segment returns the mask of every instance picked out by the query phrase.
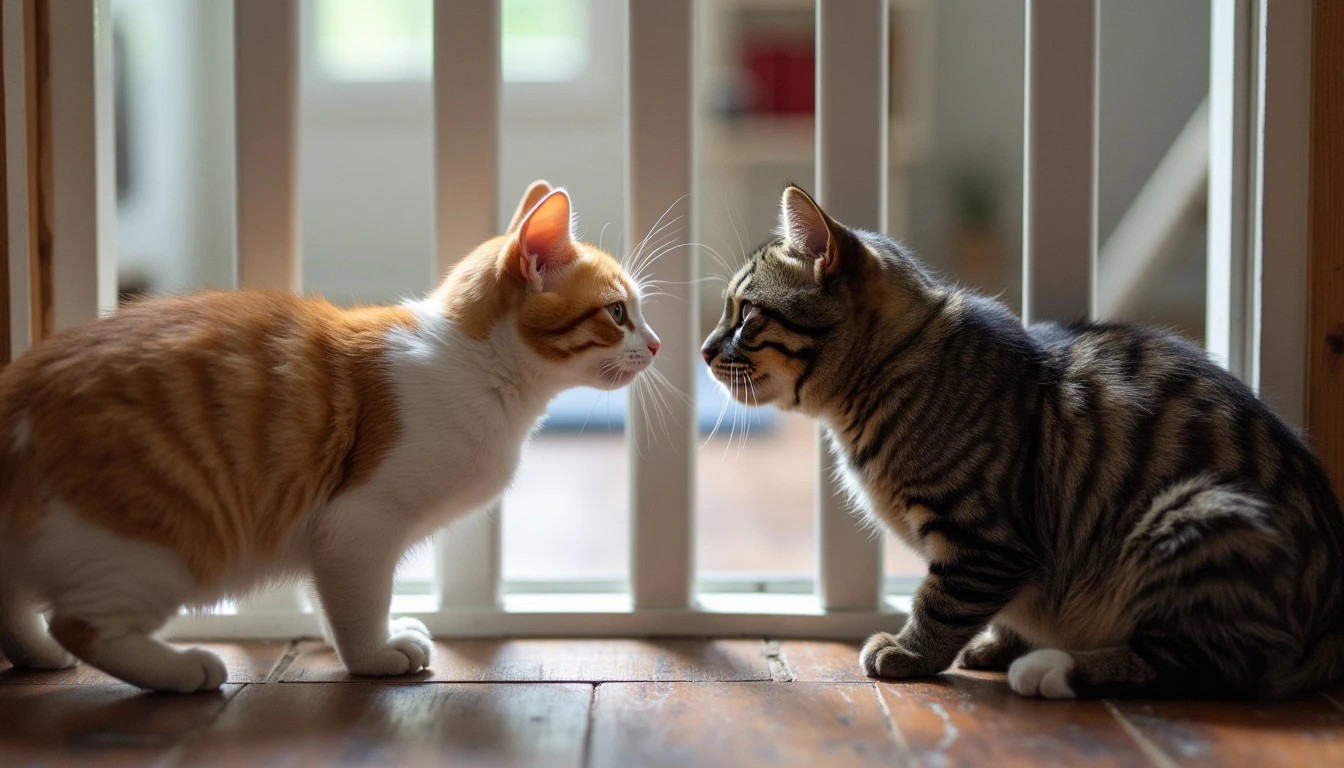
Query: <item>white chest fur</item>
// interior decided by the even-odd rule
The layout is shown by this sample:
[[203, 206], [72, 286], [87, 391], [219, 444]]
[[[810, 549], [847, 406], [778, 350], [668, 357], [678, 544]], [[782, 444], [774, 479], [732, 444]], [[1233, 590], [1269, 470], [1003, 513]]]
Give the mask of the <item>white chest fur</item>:
[[522, 446], [536, 425], [553, 393], [544, 384], [544, 378], [510, 328], [503, 328], [485, 342], [468, 339], [442, 318], [423, 317], [417, 329], [390, 331], [386, 362], [396, 398], [401, 431], [397, 442], [359, 496], [361, 503], [376, 503], [412, 519], [410, 538], [418, 538], [456, 517], [490, 503], [504, 491], [516, 471]]

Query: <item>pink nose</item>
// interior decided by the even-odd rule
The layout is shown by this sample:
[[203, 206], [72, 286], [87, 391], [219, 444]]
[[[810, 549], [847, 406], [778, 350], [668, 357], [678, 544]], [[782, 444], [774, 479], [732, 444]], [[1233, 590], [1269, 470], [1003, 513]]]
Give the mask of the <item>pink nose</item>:
[[657, 339], [653, 339], [648, 342], [648, 347], [650, 354], [655, 356], [661, 347], [661, 343]]

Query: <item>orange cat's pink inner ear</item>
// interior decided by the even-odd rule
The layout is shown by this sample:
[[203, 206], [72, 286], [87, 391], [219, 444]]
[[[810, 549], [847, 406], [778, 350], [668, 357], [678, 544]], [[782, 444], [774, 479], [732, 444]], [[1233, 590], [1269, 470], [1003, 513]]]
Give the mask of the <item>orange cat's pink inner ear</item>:
[[527, 214], [553, 189], [549, 183], [544, 180], [537, 180], [530, 185], [524, 193], [505, 233], [512, 234], [518, 230]]
[[544, 289], [544, 279], [548, 271], [572, 261], [577, 255], [571, 228], [571, 202], [564, 190], [555, 190], [542, 199], [523, 220], [515, 236], [515, 247], [522, 276], [538, 290]]

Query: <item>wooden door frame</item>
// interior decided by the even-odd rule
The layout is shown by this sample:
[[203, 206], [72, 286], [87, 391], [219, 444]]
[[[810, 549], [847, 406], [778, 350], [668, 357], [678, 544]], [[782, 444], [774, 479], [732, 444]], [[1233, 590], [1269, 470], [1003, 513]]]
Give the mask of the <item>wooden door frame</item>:
[[1310, 103], [1308, 246], [1309, 253], [1308, 282], [1307, 426], [1312, 442], [1333, 482], [1337, 495], [1344, 496], [1344, 4], [1336, 0], [1313, 0]]

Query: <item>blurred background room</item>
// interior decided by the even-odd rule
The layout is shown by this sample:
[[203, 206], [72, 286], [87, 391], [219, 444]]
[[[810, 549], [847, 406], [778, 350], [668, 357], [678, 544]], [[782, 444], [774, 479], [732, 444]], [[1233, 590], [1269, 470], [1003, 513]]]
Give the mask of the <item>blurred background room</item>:
[[[300, 169], [302, 288], [341, 304], [392, 302], [425, 293], [434, 283], [430, 0], [303, 0], [301, 28]], [[943, 275], [1018, 306], [1021, 293], [1024, 2], [1020, 0], [892, 0], [888, 230]], [[1204, 331], [1209, 3], [1102, 0], [1097, 303], [1101, 315], [1161, 323], [1199, 342]], [[159, 294], [233, 285], [232, 8], [215, 0], [115, 0], [118, 256], [122, 294]], [[788, 180], [812, 187], [814, 167], [814, 6], [811, 0], [701, 0], [698, 53], [700, 168], [696, 210], [701, 275], [722, 275], [774, 229], [779, 191]], [[540, 177], [567, 188], [574, 197], [581, 237], [620, 255], [647, 233], [625, 230], [626, 0], [503, 0], [500, 226], [528, 182]], [[815, 568], [815, 428], [808, 419], [775, 411], [734, 409], [706, 376], [694, 394], [703, 434], [698, 467], [697, 567], [703, 588], [810, 589]], [[557, 399], [545, 428], [528, 447], [517, 481], [503, 501], [505, 590], [563, 580], [621, 589], [628, 575], [626, 394], [580, 390]], [[894, 585], [922, 573], [922, 564], [896, 542], [887, 543], [886, 570]], [[700, 283], [702, 335], [719, 319], [721, 282]], [[429, 584], [433, 563], [427, 552], [402, 568], [405, 589]]]

